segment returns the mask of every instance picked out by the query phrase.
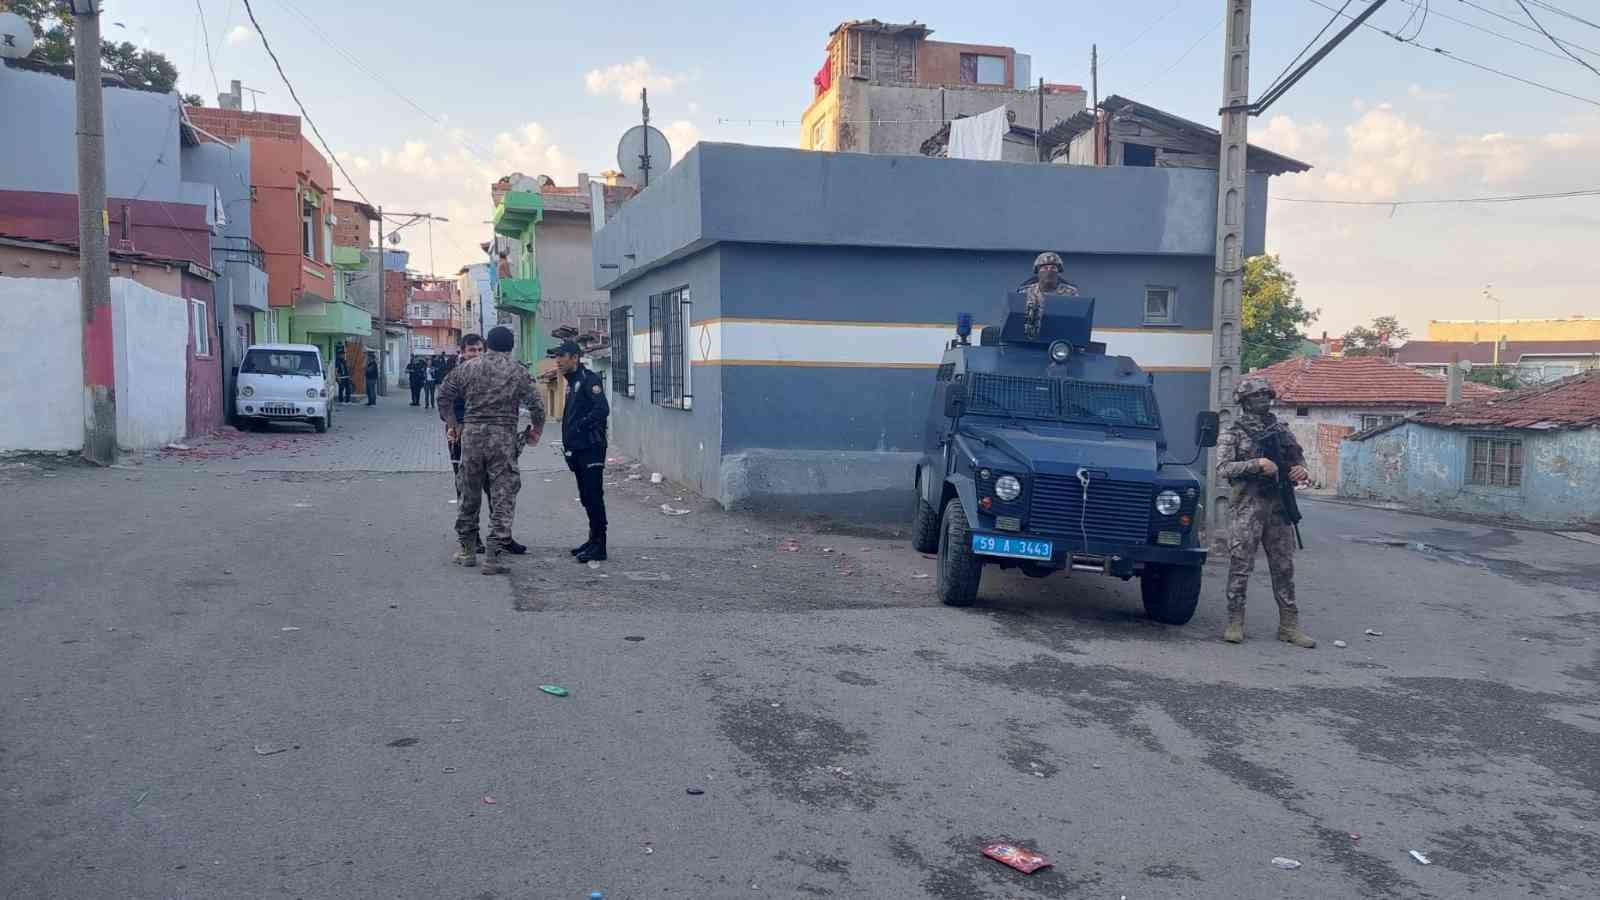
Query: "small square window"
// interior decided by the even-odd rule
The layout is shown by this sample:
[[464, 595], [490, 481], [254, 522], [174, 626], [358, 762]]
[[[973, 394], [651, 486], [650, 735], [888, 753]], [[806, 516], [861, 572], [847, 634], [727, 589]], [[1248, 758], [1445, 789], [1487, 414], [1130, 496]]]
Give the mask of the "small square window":
[[1295, 409], [1295, 414], [1297, 418], [1308, 418], [1310, 415], [1310, 408], [1306, 406], [1297, 406]]
[[1174, 303], [1175, 289], [1168, 287], [1147, 287], [1145, 291], [1144, 320], [1145, 324], [1171, 324], [1175, 323], [1174, 312]]

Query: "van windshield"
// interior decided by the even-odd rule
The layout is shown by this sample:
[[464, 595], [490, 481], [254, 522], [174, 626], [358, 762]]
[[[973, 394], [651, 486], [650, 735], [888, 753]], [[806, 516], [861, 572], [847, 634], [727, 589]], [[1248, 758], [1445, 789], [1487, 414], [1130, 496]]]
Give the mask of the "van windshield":
[[321, 375], [321, 370], [317, 354], [313, 351], [253, 349], [247, 352], [240, 369], [241, 373], [312, 376]]
[[1072, 379], [1033, 378], [976, 373], [971, 376], [971, 390], [968, 411], [975, 414], [1000, 415], [1016, 418], [1064, 421], [1086, 421], [1114, 425], [1153, 428], [1160, 428], [1159, 412], [1152, 390], [1146, 385], [1102, 383]]

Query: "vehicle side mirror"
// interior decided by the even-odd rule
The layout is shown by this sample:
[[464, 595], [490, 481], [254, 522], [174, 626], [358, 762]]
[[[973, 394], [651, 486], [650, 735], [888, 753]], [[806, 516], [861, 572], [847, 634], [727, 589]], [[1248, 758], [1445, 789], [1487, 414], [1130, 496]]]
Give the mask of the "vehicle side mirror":
[[1197, 448], [1208, 448], [1215, 447], [1218, 441], [1220, 426], [1219, 416], [1217, 412], [1209, 410], [1204, 410], [1197, 413], [1195, 423], [1195, 444]]
[[965, 384], [952, 383], [947, 389], [945, 400], [944, 413], [947, 418], [957, 418], [964, 414], [967, 403], [967, 398]]

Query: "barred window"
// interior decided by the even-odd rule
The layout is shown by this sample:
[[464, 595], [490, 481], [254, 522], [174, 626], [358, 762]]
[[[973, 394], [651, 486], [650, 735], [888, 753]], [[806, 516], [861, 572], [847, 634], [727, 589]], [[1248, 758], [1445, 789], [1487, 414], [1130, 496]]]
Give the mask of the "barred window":
[[615, 396], [634, 396], [632, 365], [632, 352], [633, 313], [631, 306], [624, 306], [610, 311], [610, 327], [612, 362], [611, 373], [612, 391]]
[[1469, 484], [1497, 487], [1520, 487], [1522, 479], [1523, 449], [1521, 440], [1480, 437], [1472, 437], [1470, 441], [1470, 468], [1468, 478]]
[[690, 409], [689, 373], [686, 338], [689, 320], [690, 296], [688, 288], [684, 287], [650, 296], [650, 342], [651, 402], [665, 407]]

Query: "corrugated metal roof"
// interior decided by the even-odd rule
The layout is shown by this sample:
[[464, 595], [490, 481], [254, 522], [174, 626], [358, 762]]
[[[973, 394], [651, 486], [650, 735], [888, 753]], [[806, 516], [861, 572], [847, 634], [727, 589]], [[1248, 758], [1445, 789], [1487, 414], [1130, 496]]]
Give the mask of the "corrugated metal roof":
[[[1220, 142], [1220, 131], [1119, 95], [1111, 95], [1101, 101], [1100, 108], [1113, 115], [1126, 110], [1177, 131], [1187, 131], [1198, 137]], [[1274, 175], [1309, 171], [1312, 167], [1306, 163], [1265, 149], [1250, 143], [1247, 147], [1247, 170]], [[1045, 130], [1044, 137], [1057, 142], [1065, 142], [1092, 128], [1096, 119], [1092, 110], [1083, 110]]]

